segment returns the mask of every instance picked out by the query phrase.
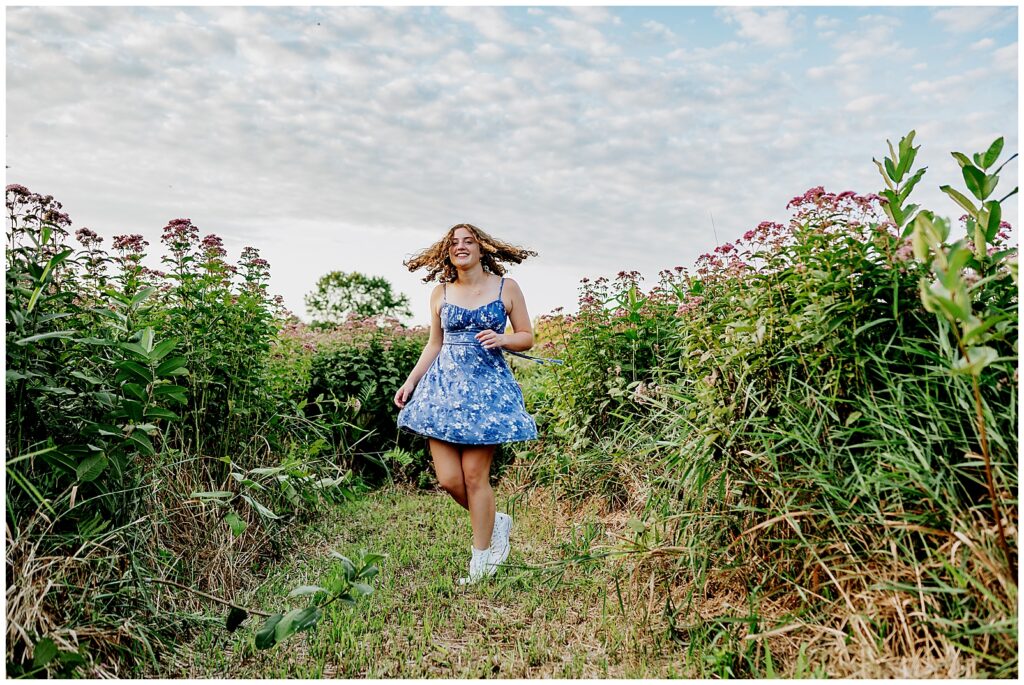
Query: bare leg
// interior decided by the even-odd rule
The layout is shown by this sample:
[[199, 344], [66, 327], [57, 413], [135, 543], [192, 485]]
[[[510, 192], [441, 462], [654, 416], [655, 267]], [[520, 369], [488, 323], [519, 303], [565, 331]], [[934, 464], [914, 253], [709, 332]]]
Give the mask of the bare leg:
[[439, 483], [452, 497], [459, 504], [464, 508], [469, 509], [466, 484], [463, 476], [462, 459], [458, 445], [431, 438], [429, 444], [437, 478]]
[[473, 531], [473, 544], [476, 549], [484, 550], [490, 547], [495, 517], [495, 501], [494, 494], [489, 482], [490, 468], [495, 449], [495, 445], [481, 445], [477, 446], [465, 446], [462, 451], [462, 469]]

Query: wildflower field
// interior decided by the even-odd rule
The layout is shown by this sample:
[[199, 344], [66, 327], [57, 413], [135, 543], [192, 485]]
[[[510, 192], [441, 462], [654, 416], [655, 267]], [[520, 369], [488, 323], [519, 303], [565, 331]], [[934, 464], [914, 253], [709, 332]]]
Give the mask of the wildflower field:
[[[813, 188], [789, 201], [787, 223], [763, 222], [687, 266], [668, 266], [648, 289], [637, 271], [583, 281], [576, 313], [553, 312], [536, 320], [536, 352], [565, 360], [563, 366], [512, 362], [542, 439], [499, 451], [495, 479], [498, 502], [516, 517], [512, 558], [493, 580], [473, 589], [455, 587], [469, 521], [437, 490], [423, 443], [396, 432], [392, 397], [418, 358], [428, 332], [386, 318], [315, 327], [298, 322], [266, 288], [270, 265], [251, 247], [232, 265], [220, 239], [179, 218], [165, 227], [163, 269], [143, 266], [148, 244], [137, 234], [106, 238], [73, 224], [58, 201], [18, 185], [7, 186], [6, 359], [6, 668], [9, 676], [318, 677], [1014, 677], [1018, 675], [1018, 255], [1001, 204], [1017, 190], [997, 187], [1005, 156], [1001, 139], [972, 156], [959, 153], [940, 171], [917, 169], [913, 132], [877, 162], [881, 189], [864, 194]], [[947, 219], [913, 204], [913, 189], [935, 173], [964, 215]]]

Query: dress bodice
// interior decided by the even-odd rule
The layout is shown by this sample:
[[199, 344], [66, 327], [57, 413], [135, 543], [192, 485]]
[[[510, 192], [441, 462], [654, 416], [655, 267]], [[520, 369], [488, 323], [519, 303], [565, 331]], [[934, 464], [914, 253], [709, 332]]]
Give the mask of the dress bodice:
[[477, 332], [488, 329], [503, 333], [506, 327], [507, 315], [503, 301], [500, 298], [474, 309], [468, 309], [447, 302], [443, 303], [440, 313], [442, 327], [445, 332], [468, 331]]

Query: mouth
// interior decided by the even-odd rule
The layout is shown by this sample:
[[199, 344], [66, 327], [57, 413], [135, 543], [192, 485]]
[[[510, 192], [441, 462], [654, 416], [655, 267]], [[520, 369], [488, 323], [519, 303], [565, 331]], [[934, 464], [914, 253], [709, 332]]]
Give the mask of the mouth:
[[468, 257], [470, 253], [464, 252], [456, 252], [455, 255], [457, 257]]

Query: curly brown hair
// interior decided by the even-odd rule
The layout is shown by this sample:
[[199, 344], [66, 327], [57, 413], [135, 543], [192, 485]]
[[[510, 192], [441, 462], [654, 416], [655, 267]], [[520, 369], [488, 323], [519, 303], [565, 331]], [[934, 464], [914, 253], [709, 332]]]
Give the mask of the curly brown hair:
[[484, 270], [501, 276], [507, 272], [500, 262], [506, 262], [518, 264], [530, 256], [537, 256], [538, 252], [509, 244], [494, 238], [479, 228], [468, 223], [460, 223], [450, 228], [442, 239], [402, 263], [412, 272], [425, 267], [428, 274], [422, 279], [426, 283], [436, 279], [441, 283], [449, 283], [457, 281], [457, 270], [450, 260], [449, 253], [455, 231], [460, 228], [465, 228], [472, 234], [481, 247], [481, 264]]

